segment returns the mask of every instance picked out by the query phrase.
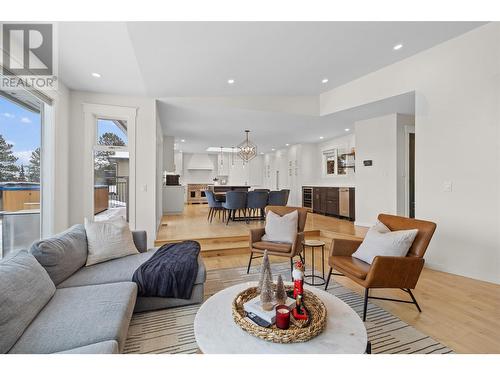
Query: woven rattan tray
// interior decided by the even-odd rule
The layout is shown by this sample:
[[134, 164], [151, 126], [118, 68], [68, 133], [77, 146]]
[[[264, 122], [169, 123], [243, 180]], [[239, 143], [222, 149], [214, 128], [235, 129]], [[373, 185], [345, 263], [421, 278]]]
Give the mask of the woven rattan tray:
[[292, 343], [305, 342], [319, 335], [325, 329], [327, 312], [324, 304], [316, 295], [304, 289], [304, 304], [310, 315], [310, 323], [305, 327], [298, 327], [293, 324], [293, 318], [288, 330], [282, 330], [273, 325], [267, 328], [259, 326], [247, 320], [245, 312], [242, 305], [258, 295], [256, 287], [251, 287], [238, 294], [234, 300], [232, 306], [232, 313], [235, 323], [248, 333], [262, 339], [276, 343]]

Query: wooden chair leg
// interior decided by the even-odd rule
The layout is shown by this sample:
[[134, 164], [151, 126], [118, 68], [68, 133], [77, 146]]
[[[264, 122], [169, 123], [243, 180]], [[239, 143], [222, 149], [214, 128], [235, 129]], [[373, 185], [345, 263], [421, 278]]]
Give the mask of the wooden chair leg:
[[249, 261], [247, 269], [247, 274], [248, 274], [250, 269], [253, 257], [253, 252], [251, 252]]

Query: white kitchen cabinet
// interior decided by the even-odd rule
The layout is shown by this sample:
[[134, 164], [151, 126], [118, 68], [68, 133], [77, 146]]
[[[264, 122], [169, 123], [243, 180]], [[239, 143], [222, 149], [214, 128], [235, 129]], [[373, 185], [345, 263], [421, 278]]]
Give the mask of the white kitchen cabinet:
[[174, 157], [175, 174], [182, 176], [183, 172], [183, 153], [181, 152], [175, 152]]
[[230, 172], [231, 156], [229, 153], [223, 153], [222, 156], [219, 152], [217, 159], [217, 167], [218, 175], [221, 176], [228, 176]]
[[250, 186], [254, 187], [258, 187], [263, 186], [264, 166], [264, 162], [263, 157], [259, 156], [250, 161], [248, 165], [248, 182]]

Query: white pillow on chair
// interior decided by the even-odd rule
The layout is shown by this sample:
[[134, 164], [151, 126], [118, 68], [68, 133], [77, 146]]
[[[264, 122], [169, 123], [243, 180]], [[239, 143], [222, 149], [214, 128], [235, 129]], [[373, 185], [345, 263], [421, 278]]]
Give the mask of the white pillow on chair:
[[298, 211], [296, 210], [285, 215], [281, 216], [269, 210], [266, 217], [265, 234], [262, 238], [262, 241], [288, 243], [293, 243], [296, 238], [298, 230]]
[[357, 250], [351, 256], [370, 264], [371, 264], [376, 256], [406, 256], [406, 255], [414, 240], [417, 234], [418, 230], [416, 229], [393, 231], [379, 221], [369, 229], [363, 241]]

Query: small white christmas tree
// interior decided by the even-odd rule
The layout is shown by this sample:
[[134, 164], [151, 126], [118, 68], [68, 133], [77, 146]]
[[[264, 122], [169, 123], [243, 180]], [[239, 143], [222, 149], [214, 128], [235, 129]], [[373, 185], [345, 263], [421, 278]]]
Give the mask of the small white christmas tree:
[[264, 252], [262, 264], [260, 274], [259, 282], [257, 288], [257, 293], [261, 293], [261, 292], [265, 277], [265, 273], [268, 272], [270, 276], [272, 283], [272, 276], [270, 264], [267, 251], [266, 249]]
[[279, 304], [285, 304], [287, 299], [287, 296], [285, 288], [282, 277], [283, 276], [279, 275], [277, 281], [275, 297], [276, 302]]
[[261, 288], [260, 299], [263, 310], [270, 311], [274, 307], [273, 298], [274, 293], [273, 292], [273, 286], [272, 277], [270, 271], [264, 268], [264, 276], [263, 283]]

